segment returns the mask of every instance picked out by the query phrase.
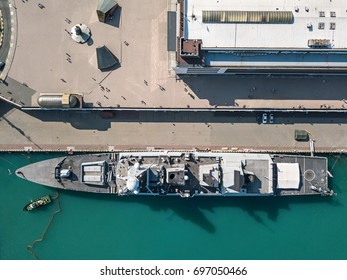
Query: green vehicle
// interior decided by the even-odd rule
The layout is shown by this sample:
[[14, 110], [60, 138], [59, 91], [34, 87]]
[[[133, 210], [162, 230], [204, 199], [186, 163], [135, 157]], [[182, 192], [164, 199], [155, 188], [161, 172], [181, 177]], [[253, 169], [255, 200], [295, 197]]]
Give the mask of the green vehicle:
[[298, 141], [308, 141], [309, 139], [309, 135], [307, 131], [305, 130], [295, 130], [295, 140]]

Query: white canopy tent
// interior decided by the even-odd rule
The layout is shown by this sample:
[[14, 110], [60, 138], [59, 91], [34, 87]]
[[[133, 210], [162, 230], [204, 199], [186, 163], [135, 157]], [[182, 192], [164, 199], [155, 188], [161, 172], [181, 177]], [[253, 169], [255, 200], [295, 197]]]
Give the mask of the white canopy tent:
[[277, 163], [277, 175], [278, 179], [277, 186], [278, 189], [299, 189], [300, 183], [300, 175], [299, 164], [297, 163]]

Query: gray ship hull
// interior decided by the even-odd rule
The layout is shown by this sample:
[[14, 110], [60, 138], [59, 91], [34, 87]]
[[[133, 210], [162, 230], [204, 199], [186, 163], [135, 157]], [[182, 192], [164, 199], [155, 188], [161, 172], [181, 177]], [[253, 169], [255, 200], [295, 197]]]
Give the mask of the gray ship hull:
[[307, 195], [330, 195], [334, 193], [328, 189], [328, 180], [327, 159], [323, 157], [315, 157], [287, 155], [278, 155], [224, 152], [178, 151], [125, 151], [97, 154], [86, 154], [69, 156], [42, 161], [22, 167], [16, 171], [17, 176], [32, 182], [59, 189], [97, 193], [104, 193], [118, 195], [150, 195], [191, 197], [196, 196], [284, 196]]

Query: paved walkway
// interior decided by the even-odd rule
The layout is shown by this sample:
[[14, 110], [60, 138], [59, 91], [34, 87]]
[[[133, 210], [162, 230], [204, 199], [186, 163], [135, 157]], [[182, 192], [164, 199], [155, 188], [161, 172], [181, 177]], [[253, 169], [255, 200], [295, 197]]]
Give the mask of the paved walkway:
[[[16, 9], [12, 16], [13, 31], [17, 33], [11, 42], [14, 52], [13, 63], [8, 65], [8, 77], [18, 81], [17, 85], [27, 85], [29, 90], [25, 92], [21, 89], [12, 91], [5, 87], [0, 87], [1, 96], [15, 101], [22, 106], [37, 106], [37, 99], [40, 93], [72, 92], [82, 94], [88, 106], [100, 107], [129, 108], [137, 107], [148, 108], [297, 108], [316, 108], [347, 109], [344, 99], [346, 95], [347, 81], [345, 77], [300, 77], [220, 76], [186, 76], [179, 79], [170, 71], [172, 62], [167, 50], [167, 9], [173, 10], [172, 1], [160, 0], [118, 0], [120, 7], [114, 17], [116, 24], [105, 24], [98, 21], [95, 9], [97, 0], [84, 0], [82, 6], [79, 0], [62, 0], [56, 1], [42, 0], [43, 10], [38, 6], [36, 1], [16, 1]], [[105, 44], [121, 61], [121, 67], [111, 72], [102, 72], [97, 69], [96, 48]], [[86, 23], [92, 30], [92, 41], [88, 44], [78, 44], [72, 41], [68, 32], [75, 23]], [[6, 19], [10, 20], [9, 8]], [[4, 51], [10, 46], [8, 41]]]
[[286, 151], [291, 152], [296, 151], [309, 150], [309, 142], [298, 142], [294, 140], [294, 129], [307, 129], [315, 141], [316, 151], [324, 151], [339, 152], [347, 147], [347, 120], [344, 114], [298, 114], [283, 113], [275, 115], [275, 124], [256, 124], [256, 114], [244, 113], [226, 113], [222, 114], [185, 112], [180, 113], [170, 112], [142, 112], [138, 114], [120, 113], [113, 119], [101, 119], [97, 112], [46, 111], [26, 113], [13, 107], [1, 101], [0, 106], [0, 150], [22, 150], [26, 149], [39, 150], [61, 150], [65, 151], [69, 149], [82, 150], [100, 150], [155, 147], [160, 148], [192, 148], [196, 147], [202, 149], [208, 148], [213, 149], [227, 148], [235, 150], [263, 150]]

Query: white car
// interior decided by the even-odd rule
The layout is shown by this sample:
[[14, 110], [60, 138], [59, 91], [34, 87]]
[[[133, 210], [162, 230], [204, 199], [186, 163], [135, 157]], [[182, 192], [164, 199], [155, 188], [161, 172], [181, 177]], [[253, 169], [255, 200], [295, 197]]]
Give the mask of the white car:
[[263, 113], [262, 118], [262, 123], [265, 124], [267, 123], [267, 113]]
[[270, 121], [269, 119], [270, 124], [273, 124], [274, 122], [274, 115], [272, 114], [270, 114]]

